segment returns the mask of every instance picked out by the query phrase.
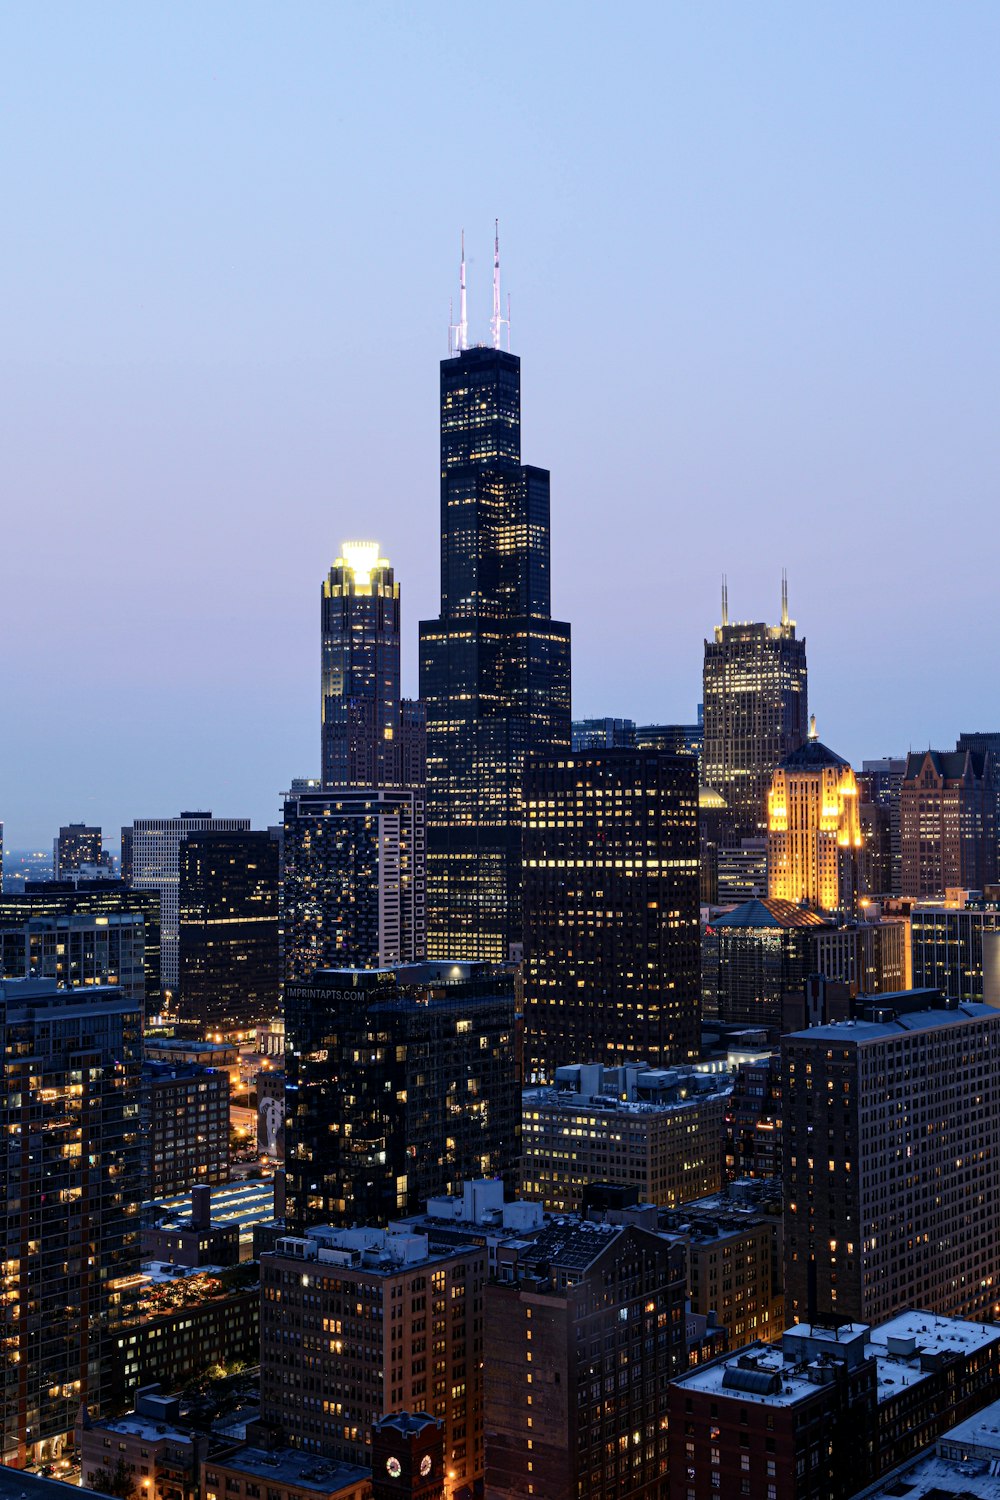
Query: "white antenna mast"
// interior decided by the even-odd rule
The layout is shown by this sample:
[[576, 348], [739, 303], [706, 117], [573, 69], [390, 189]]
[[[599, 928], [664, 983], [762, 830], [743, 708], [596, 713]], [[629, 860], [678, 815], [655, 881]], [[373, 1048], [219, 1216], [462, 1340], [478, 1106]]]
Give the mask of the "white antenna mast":
[[493, 283], [493, 309], [491, 323], [492, 341], [494, 349], [499, 349], [501, 345], [501, 330], [505, 324], [508, 331], [508, 350], [509, 348], [509, 305], [507, 319], [503, 318], [501, 311], [500, 278], [500, 260], [498, 226], [498, 220], [495, 220], [495, 237]]
[[[449, 352], [453, 355], [468, 348], [467, 294], [466, 289], [466, 271], [463, 228], [461, 235], [460, 290], [460, 314], [458, 323], [449, 321]], [[450, 303], [450, 319], [453, 318], [453, 305]]]

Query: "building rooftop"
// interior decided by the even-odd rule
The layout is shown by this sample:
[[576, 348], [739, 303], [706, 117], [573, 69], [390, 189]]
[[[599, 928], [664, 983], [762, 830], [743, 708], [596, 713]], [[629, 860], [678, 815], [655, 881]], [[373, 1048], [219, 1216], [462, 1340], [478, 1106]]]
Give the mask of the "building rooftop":
[[369, 1477], [371, 1471], [363, 1467], [334, 1461], [288, 1448], [266, 1449], [249, 1447], [229, 1453], [225, 1457], [207, 1461], [207, 1466], [235, 1470], [288, 1486], [326, 1493], [361, 1482]]
[[867, 1325], [849, 1323], [835, 1327], [796, 1325], [786, 1330], [780, 1343], [750, 1345], [737, 1353], [696, 1368], [678, 1378], [676, 1384], [704, 1394], [722, 1395], [762, 1406], [793, 1406], [815, 1395], [825, 1387], [819, 1377], [820, 1357], [848, 1359], [852, 1352], [856, 1355], [860, 1341], [867, 1332]]
[[390, 1276], [404, 1268], [450, 1260], [471, 1250], [470, 1242], [453, 1246], [431, 1244], [428, 1236], [404, 1224], [387, 1229], [371, 1228], [344, 1229], [329, 1225], [312, 1226], [302, 1235], [285, 1234], [278, 1238], [273, 1254], [279, 1257], [310, 1263], [320, 1263], [363, 1271], [368, 1275]]
[[161, 1419], [134, 1412], [122, 1416], [101, 1420], [93, 1419], [90, 1425], [94, 1430], [138, 1437], [153, 1444], [159, 1441], [170, 1441], [190, 1444], [193, 1440], [191, 1431], [168, 1423]]
[[[220, 1185], [211, 1187], [211, 1228], [235, 1224], [243, 1231], [249, 1231], [255, 1223], [274, 1218], [274, 1179], [261, 1179]], [[189, 1192], [154, 1201], [150, 1207], [163, 1213], [157, 1227], [189, 1228], [192, 1212], [192, 1196]]]
[[714, 918], [711, 923], [712, 928], [779, 929], [830, 926], [829, 919], [810, 909], [789, 901], [776, 898], [752, 899], [724, 915]]
[[[891, 1021], [843, 1020], [809, 1028], [804, 1031], [789, 1034], [784, 1041], [802, 1039], [858, 1045], [898, 1037], [907, 1032], [927, 1030], [1000, 1016], [996, 1008], [981, 1003], [969, 1002], [950, 1009], [932, 1009], [899, 1014]], [[891, 1009], [892, 995], [877, 997]]]
[[596, 1222], [568, 1215], [555, 1217], [537, 1237], [528, 1242], [521, 1242], [527, 1270], [532, 1271], [542, 1266], [571, 1275], [585, 1272], [616, 1238], [625, 1232], [625, 1226]]
[[779, 763], [779, 769], [788, 771], [821, 770], [825, 768], [849, 768], [849, 762], [831, 750], [816, 738], [810, 737], [800, 746], [786, 755]]

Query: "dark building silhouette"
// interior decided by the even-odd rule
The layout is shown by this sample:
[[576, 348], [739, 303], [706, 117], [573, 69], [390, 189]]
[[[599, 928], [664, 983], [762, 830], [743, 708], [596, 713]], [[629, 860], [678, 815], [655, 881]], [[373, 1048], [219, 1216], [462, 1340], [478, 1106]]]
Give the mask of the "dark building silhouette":
[[514, 1066], [514, 981], [512, 973], [484, 965], [432, 963], [382, 970], [318, 970], [309, 981], [285, 985], [286, 1194], [288, 1223], [298, 1231], [315, 1224], [378, 1225], [421, 1208], [426, 1199], [452, 1190], [468, 1179], [501, 1176], [512, 1190], [516, 1187], [520, 1146], [521, 1098]]
[[943, 896], [948, 888], [982, 889], [997, 876], [996, 786], [993, 760], [989, 751], [927, 751], [908, 754], [900, 791], [901, 855], [901, 894], [918, 900]]
[[698, 788], [696, 760], [649, 750], [611, 750], [530, 761], [527, 773], [524, 849], [526, 1077], [533, 1082], [551, 1082], [559, 1065], [581, 1060], [613, 1064], [639, 1060], [654, 1068], [698, 1057], [700, 1020]]
[[880, 885], [870, 884], [869, 893], [900, 895], [902, 890], [901, 858], [900, 790], [906, 769], [906, 758], [887, 758], [864, 760], [861, 773], [858, 778], [862, 823], [869, 828], [870, 869], [872, 882], [881, 881]]
[[[86, 879], [81, 877], [58, 881], [26, 881], [24, 891], [0, 895], [0, 927], [8, 929], [39, 919], [51, 921], [80, 917], [92, 917], [97, 922], [124, 914], [133, 914], [142, 918], [142, 961], [145, 977], [145, 993], [147, 1014], [156, 1007], [160, 996], [160, 896], [157, 890], [133, 889], [122, 880]], [[61, 969], [56, 969], [57, 976], [63, 978]], [[97, 972], [84, 967], [81, 972]], [[120, 952], [116, 956], [123, 962]]]
[[194, 1021], [209, 1030], [242, 1029], [272, 1016], [280, 1005], [279, 920], [279, 847], [267, 831], [221, 832], [206, 830], [190, 832], [179, 845], [179, 998], [176, 1009], [179, 1018]]
[[53, 847], [53, 878], [58, 881], [78, 872], [83, 865], [111, 869], [111, 856], [103, 850], [102, 830], [100, 826], [90, 826], [81, 822], [61, 826]]
[[705, 642], [703, 684], [704, 714], [704, 742], [701, 779], [724, 798], [730, 814], [730, 834], [748, 838], [766, 831], [767, 797], [773, 773], [784, 757], [806, 741], [808, 720], [806, 642], [797, 638], [795, 623], [788, 618], [787, 589], [783, 583], [781, 624], [773, 627], [763, 623], [729, 623], [727, 590], [724, 586], [722, 624], [714, 629], [714, 640]]
[[0, 1056], [2, 1060], [2, 1177], [5, 1200], [2, 1237], [4, 1319], [0, 1338], [3, 1354], [0, 1393], [3, 1463], [20, 1467], [57, 1456], [82, 1406], [104, 1409], [116, 1398], [111, 1339], [131, 1311], [139, 1269], [139, 1080], [142, 1040], [142, 1005], [112, 986], [88, 986], [85, 994], [47, 979], [0, 980]]
[[321, 604], [322, 648], [322, 780], [325, 787], [376, 787], [423, 786], [426, 742], [422, 706], [400, 699], [400, 590], [388, 559], [379, 556], [379, 545], [373, 541], [345, 542], [323, 585]]
[[829, 924], [820, 914], [788, 901], [769, 898], [749, 901], [729, 912], [712, 918], [703, 935], [703, 991], [707, 1015], [727, 1024], [781, 1028], [783, 1000], [786, 994], [800, 992], [807, 977], [817, 968], [816, 933]]
[[498, 348], [464, 348], [441, 364], [441, 607], [438, 619], [420, 622], [420, 696], [427, 710], [428, 950], [430, 957], [506, 961], [521, 942], [521, 859], [522, 783], [525, 758], [532, 752], [553, 753], [570, 748], [570, 626], [550, 619], [549, 473], [520, 463], [520, 360]]
[[319, 789], [313, 784], [296, 784], [284, 800], [282, 922], [285, 978], [305, 981], [317, 967], [375, 968], [421, 961], [427, 952], [424, 880], [425, 831], [423, 798], [414, 789]]
[[996, 809], [995, 814], [995, 824], [998, 844], [997, 863], [997, 874], [1000, 878], [1000, 732], [967, 732], [959, 735], [956, 744], [956, 752], [973, 751], [981, 755], [988, 752], [992, 763]]
[[145, 1061], [142, 1068], [141, 1099], [143, 1197], [145, 1201], [184, 1193], [196, 1185], [211, 1185], [227, 1181], [229, 1172], [229, 1116], [230, 1088], [228, 1071], [175, 1062]]

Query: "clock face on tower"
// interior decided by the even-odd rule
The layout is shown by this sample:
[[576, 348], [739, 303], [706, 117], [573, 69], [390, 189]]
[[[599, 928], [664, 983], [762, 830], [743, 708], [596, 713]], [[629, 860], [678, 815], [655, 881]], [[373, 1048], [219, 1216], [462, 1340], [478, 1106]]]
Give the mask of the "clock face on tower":
[[399, 1478], [401, 1474], [401, 1465], [399, 1459], [394, 1456], [390, 1456], [386, 1461], [386, 1468], [390, 1477], [394, 1479]]
[[425, 1477], [431, 1472], [432, 1463], [430, 1455], [426, 1455], [421, 1459], [420, 1468], [420, 1474]]

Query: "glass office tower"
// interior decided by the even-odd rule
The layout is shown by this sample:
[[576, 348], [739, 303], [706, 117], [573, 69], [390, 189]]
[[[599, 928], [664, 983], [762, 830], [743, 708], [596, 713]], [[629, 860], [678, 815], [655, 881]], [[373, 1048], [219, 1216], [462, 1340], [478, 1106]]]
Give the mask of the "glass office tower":
[[427, 712], [427, 879], [429, 957], [503, 961], [519, 951], [521, 936], [521, 841], [524, 764], [529, 753], [551, 754], [570, 747], [570, 626], [550, 619], [549, 472], [520, 463], [520, 360], [498, 348], [462, 349], [441, 364], [441, 609], [439, 618], [420, 625], [420, 695]]

